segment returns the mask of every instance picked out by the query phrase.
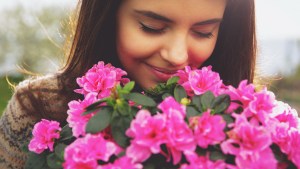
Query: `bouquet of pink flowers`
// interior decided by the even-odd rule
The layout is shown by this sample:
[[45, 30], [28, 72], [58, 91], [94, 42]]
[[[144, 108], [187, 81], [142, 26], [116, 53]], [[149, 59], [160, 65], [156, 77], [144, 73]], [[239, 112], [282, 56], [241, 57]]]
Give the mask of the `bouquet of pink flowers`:
[[175, 76], [171, 78], [165, 83], [158, 84], [155, 88], [141, 93], [133, 92], [135, 83], [124, 77], [126, 72], [109, 64], [99, 62], [82, 77], [77, 79], [77, 83], [81, 88], [74, 91], [83, 95], [85, 99], [70, 101], [69, 106], [67, 124], [63, 126], [55, 121], [43, 120], [35, 125], [33, 131], [33, 137], [28, 146], [29, 156], [25, 167], [32, 169], [38, 168], [93, 169], [154, 169], [158, 168], [165, 169], [175, 168], [186, 169], [210, 169], [215, 168], [219, 169], [228, 168], [232, 169], [239, 168], [263, 169], [270, 168], [300, 168], [300, 122], [297, 112], [286, 104], [276, 100], [274, 94], [266, 89], [256, 91], [253, 84], [248, 84], [246, 80], [241, 82], [238, 88], [224, 85], [218, 73], [212, 71], [211, 66], [193, 70], [189, 67], [179, 71]]

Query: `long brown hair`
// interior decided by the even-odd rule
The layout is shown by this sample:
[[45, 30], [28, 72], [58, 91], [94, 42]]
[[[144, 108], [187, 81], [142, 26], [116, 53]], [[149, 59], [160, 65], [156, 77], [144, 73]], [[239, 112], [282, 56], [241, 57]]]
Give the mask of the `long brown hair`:
[[257, 50], [255, 18], [255, 9], [254, 0], [229, 0], [226, 7], [222, 22], [220, 26], [218, 40], [213, 53], [211, 57], [206, 61], [204, 65], [212, 65], [214, 70], [218, 72], [223, 80], [225, 84], [230, 84], [236, 87], [240, 81], [246, 79], [252, 83], [254, 79], [255, 64], [256, 60]]
[[[122, 67], [119, 62], [116, 51], [116, 14], [122, 0], [81, 0], [78, 16], [77, 25], [74, 36], [73, 42], [71, 46], [67, 61], [62, 74], [62, 80], [67, 80], [68, 84], [75, 83], [75, 78], [81, 76], [94, 64], [101, 60], [107, 63], [111, 63], [117, 67]], [[204, 65], [212, 65], [214, 70], [220, 73], [220, 75], [225, 84], [229, 84], [237, 86], [239, 82], [244, 79], [248, 79], [249, 83], [253, 81], [256, 52], [255, 18], [254, 0], [227, 0], [227, 5], [225, 11], [223, 20], [220, 27], [219, 34], [215, 49], [211, 57], [206, 61]]]

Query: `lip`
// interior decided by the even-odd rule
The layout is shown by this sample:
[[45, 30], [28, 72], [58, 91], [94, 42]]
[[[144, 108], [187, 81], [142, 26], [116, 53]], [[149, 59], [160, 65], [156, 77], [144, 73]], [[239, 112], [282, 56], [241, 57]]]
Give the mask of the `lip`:
[[171, 70], [157, 67], [147, 64], [146, 64], [149, 69], [155, 76], [160, 82], [165, 82], [171, 77], [175, 74], [176, 74], [178, 70]]

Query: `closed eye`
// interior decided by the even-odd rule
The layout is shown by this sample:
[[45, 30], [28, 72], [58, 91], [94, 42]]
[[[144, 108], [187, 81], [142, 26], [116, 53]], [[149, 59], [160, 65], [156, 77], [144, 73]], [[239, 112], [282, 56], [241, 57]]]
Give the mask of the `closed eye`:
[[212, 38], [214, 36], [211, 32], [207, 33], [200, 32], [194, 31], [193, 32], [197, 37], [204, 38]]
[[140, 26], [140, 27], [144, 32], [154, 34], [161, 34], [165, 32], [165, 28], [155, 28], [145, 24], [141, 22], [139, 22]]

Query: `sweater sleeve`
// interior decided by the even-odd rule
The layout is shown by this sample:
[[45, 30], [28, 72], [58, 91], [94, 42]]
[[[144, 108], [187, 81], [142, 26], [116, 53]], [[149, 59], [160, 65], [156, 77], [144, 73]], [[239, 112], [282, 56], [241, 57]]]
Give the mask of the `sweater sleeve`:
[[43, 118], [60, 122], [62, 122], [66, 119], [68, 106], [67, 107], [68, 100], [65, 93], [61, 93], [57, 78], [56, 76], [46, 76], [35, 79], [27, 80], [18, 85], [0, 120], [0, 169], [19, 169], [23, 168], [27, 158], [27, 154], [22, 151], [24, 145], [30, 141], [33, 125]]
[[30, 99], [35, 96], [28, 90], [27, 84], [22, 86], [18, 86], [1, 117], [0, 122], [0, 169], [20, 169], [24, 166], [26, 159], [26, 154], [22, 151], [22, 147], [23, 147], [25, 143], [29, 141], [34, 123], [38, 121], [40, 117], [37, 113]]

